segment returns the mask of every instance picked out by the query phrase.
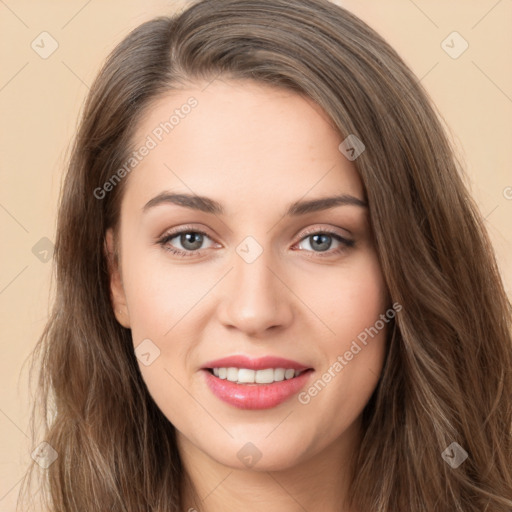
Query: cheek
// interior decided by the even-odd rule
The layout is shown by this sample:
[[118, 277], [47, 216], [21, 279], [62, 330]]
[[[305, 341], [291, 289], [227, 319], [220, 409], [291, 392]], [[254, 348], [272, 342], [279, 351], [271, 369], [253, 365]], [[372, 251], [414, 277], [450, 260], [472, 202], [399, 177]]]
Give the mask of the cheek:
[[341, 309], [338, 314], [335, 328], [339, 333], [336, 358], [340, 354], [346, 362], [343, 371], [351, 375], [351, 385], [362, 386], [367, 380], [370, 384], [377, 381], [384, 357], [387, 330], [392, 318], [387, 316], [388, 298], [387, 290], [378, 259], [374, 252], [369, 252], [361, 262], [359, 269], [353, 272], [346, 284], [347, 288], [343, 297]]
[[320, 317], [331, 330], [331, 342], [339, 348], [339, 344], [352, 339], [367, 328], [374, 325], [381, 314], [385, 313], [388, 303], [387, 290], [380, 266], [376, 254], [372, 251], [368, 251], [353, 259], [350, 264], [332, 273], [323, 284], [322, 291], [317, 287], [315, 294], [310, 294], [310, 303]]
[[[156, 258], [149, 254], [145, 252], [133, 251], [125, 260], [123, 270], [124, 286], [126, 294], [134, 343], [146, 337], [160, 339], [171, 336], [175, 326], [179, 329], [181, 319], [186, 319], [186, 315], [198, 304], [201, 298], [210, 287], [208, 275], [203, 280], [201, 271], [192, 269], [191, 266], [166, 264], [164, 254], [160, 255]], [[150, 251], [164, 251], [160, 248], [156, 247]]]
[[[301, 403], [327, 410], [333, 425], [355, 418], [362, 410], [373, 392], [380, 376], [385, 355], [387, 333], [394, 315], [386, 316], [388, 299], [385, 283], [376, 255], [369, 252], [346, 272], [333, 279], [329, 300], [319, 304], [330, 323], [331, 335], [323, 338], [321, 349], [324, 357], [321, 368], [312, 386], [305, 390]], [[344, 412], [341, 418], [336, 403]]]

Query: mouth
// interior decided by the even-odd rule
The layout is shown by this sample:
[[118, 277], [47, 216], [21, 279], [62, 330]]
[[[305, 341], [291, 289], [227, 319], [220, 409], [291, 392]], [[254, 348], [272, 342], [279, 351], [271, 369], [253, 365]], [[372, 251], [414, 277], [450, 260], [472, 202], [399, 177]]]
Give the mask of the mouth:
[[205, 377], [207, 386], [212, 393], [223, 402], [240, 409], [267, 409], [275, 407], [288, 400], [305, 386], [314, 372], [314, 369], [293, 361], [280, 358], [268, 357], [257, 359], [253, 359], [243, 356], [234, 356], [207, 363], [201, 370]]

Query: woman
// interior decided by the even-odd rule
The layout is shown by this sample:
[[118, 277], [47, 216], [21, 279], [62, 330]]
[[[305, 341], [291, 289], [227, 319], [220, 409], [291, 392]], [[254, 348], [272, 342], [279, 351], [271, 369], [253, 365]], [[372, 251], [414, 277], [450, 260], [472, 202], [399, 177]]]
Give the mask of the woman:
[[47, 471], [46, 506], [51, 511], [106, 510], [119, 511], [316, 510], [352, 512], [441, 511], [509, 511], [512, 507], [512, 365], [511, 309], [480, 214], [462, 182], [453, 152], [423, 88], [393, 49], [367, 25], [347, 11], [324, 0], [202, 0], [175, 17], [155, 19], [138, 27], [115, 48], [90, 91], [67, 174], [59, 212], [56, 246], [57, 294], [53, 313], [39, 343], [45, 443], [33, 459]]

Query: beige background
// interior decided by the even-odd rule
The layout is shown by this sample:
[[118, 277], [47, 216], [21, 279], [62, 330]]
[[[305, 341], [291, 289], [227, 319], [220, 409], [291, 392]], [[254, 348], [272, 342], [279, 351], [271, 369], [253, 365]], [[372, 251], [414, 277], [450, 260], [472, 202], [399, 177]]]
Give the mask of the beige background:
[[[47, 318], [50, 292], [51, 260], [44, 263], [44, 236], [53, 241], [59, 188], [66, 155], [81, 106], [100, 64], [114, 45], [134, 27], [149, 18], [174, 12], [182, 3], [159, 0], [146, 1], [96, 0], [48, 1], [0, 0], [0, 106], [1, 110], [0, 221], [2, 245], [0, 275], [0, 314], [2, 330], [0, 365], [0, 512], [13, 512], [21, 477], [33, 449], [28, 438], [29, 399], [27, 383], [27, 367], [22, 365], [36, 342]], [[454, 0], [450, 2], [418, 0], [368, 1], [345, 0], [340, 3], [361, 17], [389, 40], [422, 81], [442, 113], [467, 168], [468, 182], [486, 220], [499, 260], [507, 291], [512, 296], [512, 72], [510, 53], [512, 46], [512, 0]], [[456, 60], [443, 50], [442, 42], [456, 30], [470, 46]], [[43, 52], [40, 34], [46, 30], [58, 43], [58, 49], [45, 60], [30, 47], [33, 40]], [[451, 36], [447, 41], [451, 53], [462, 48], [463, 41]], [[50, 39], [44, 39], [44, 48], [50, 49]]]

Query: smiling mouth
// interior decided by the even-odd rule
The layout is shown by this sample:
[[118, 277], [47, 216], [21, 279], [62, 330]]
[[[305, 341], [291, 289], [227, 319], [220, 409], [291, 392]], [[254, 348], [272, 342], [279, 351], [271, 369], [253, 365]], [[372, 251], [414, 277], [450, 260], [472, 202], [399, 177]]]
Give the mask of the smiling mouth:
[[313, 371], [313, 368], [298, 370], [287, 368], [269, 368], [258, 370], [244, 368], [228, 367], [220, 367], [216, 368], [205, 368], [209, 373], [222, 380], [225, 380], [236, 384], [245, 385], [251, 385], [255, 386], [276, 383], [294, 379], [306, 372]]
[[238, 368], [233, 366], [227, 367], [207, 366], [203, 367], [202, 372], [205, 377], [207, 387], [217, 398], [231, 406], [244, 410], [256, 410], [271, 409], [289, 400], [308, 384], [314, 372], [314, 368], [307, 368], [298, 364], [296, 368], [270, 367], [264, 368], [258, 369]]

